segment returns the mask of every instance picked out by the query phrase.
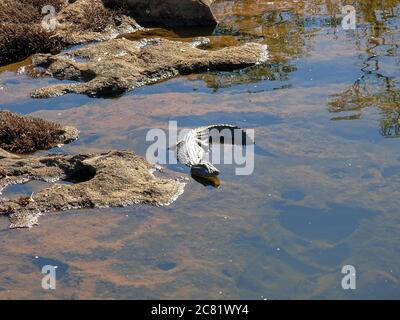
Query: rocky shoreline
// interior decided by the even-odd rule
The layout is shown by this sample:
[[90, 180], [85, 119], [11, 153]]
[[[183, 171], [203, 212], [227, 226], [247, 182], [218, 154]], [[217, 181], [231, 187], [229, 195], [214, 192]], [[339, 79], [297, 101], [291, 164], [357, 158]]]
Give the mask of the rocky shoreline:
[[[72, 45], [82, 44], [94, 41], [102, 41], [113, 38], [122, 33], [132, 32], [140, 28], [136, 21], [128, 16], [124, 15], [122, 9], [112, 9], [106, 8], [101, 0], [28, 0], [21, 0], [17, 6], [13, 0], [5, 0], [0, 3], [0, 66], [16, 62], [36, 53], [50, 53], [55, 54]], [[55, 9], [54, 29], [45, 27], [41, 23], [51, 23], [41, 11], [46, 6], [51, 6]]]
[[[11, 150], [18, 153], [25, 153], [29, 145], [29, 152], [51, 148], [56, 143], [69, 143], [76, 139], [78, 134], [77, 129], [70, 127], [62, 127], [54, 123], [31, 117], [26, 117], [6, 111], [0, 111], [0, 210], [0, 214], [9, 216], [12, 228], [20, 228], [31, 227], [37, 224], [39, 216], [45, 213], [75, 209], [88, 208], [120, 207], [142, 203], [158, 206], [170, 205], [183, 193], [185, 183], [177, 179], [171, 179], [157, 178], [153, 173], [156, 169], [144, 159], [129, 151], [112, 151], [104, 153], [94, 154], [63, 155], [59, 154], [42, 156], [20, 155], [6, 151]], [[20, 197], [16, 199], [6, 199], [1, 194], [4, 189], [10, 185], [26, 183], [31, 181], [42, 181], [52, 183], [52, 185], [29, 197]], [[13, 133], [12, 128], [16, 128], [13, 135], [8, 135], [6, 140], [2, 135], [3, 132]], [[39, 139], [44, 133], [49, 140]], [[23, 132], [18, 130], [22, 128]]]
[[[194, 25], [198, 26], [205, 25], [215, 25], [216, 21], [210, 8], [212, 0], [152, 0], [148, 1], [138, 0], [23, 0], [16, 2], [12, 0], [2, 0], [0, 4], [0, 66], [16, 62], [36, 53], [48, 53], [55, 54], [72, 45], [83, 44], [95, 41], [103, 41], [112, 39], [120, 35], [142, 29], [135, 19], [165, 25], [183, 26]], [[52, 7], [55, 12], [47, 11], [48, 6]]]
[[[195, 26], [215, 25], [216, 21], [211, 9], [211, 0], [76, 0], [53, 0], [49, 2], [56, 8], [55, 30], [48, 30], [40, 25], [42, 16], [36, 12], [47, 1], [37, 0], [30, 3], [30, 17], [22, 7], [13, 8], [10, 1], [6, 0], [0, 6], [5, 12], [1, 16], [0, 41], [1, 55], [0, 65], [31, 53], [37, 53], [32, 58], [32, 65], [23, 69], [33, 76], [48, 76], [61, 80], [71, 80], [77, 83], [61, 84], [35, 90], [30, 95], [34, 98], [49, 98], [71, 93], [85, 94], [92, 97], [117, 96], [139, 87], [158, 82], [180, 75], [206, 71], [239, 69], [264, 62], [269, 58], [266, 46], [256, 43], [231, 46], [217, 50], [209, 50], [210, 39], [204, 37], [181, 41], [151, 36], [138, 40], [131, 40], [132, 36], [125, 38], [124, 35], [131, 35], [144, 29], [134, 20], [137, 18], [165, 25]], [[7, 12], [11, 14], [14, 9], [21, 21], [20, 28], [40, 28], [40, 32], [35, 35], [45, 39], [45, 43], [33, 35], [31, 39], [19, 39], [19, 34], [10, 32], [13, 22], [6, 20]], [[63, 53], [61, 49], [84, 43], [83, 48], [71, 48]], [[28, 42], [19, 53], [16, 42]], [[23, 36], [31, 37], [30, 32]], [[34, 47], [29, 46], [31, 42], [35, 43]]]
[[[210, 39], [202, 37], [189, 40], [169, 39], [154, 36], [144, 39], [127, 39], [123, 35], [144, 29], [136, 23], [135, 16], [147, 22], [157, 21], [161, 24], [190, 25], [212, 25], [216, 23], [210, 7], [212, 0], [179, 0], [178, 10], [176, 0], [128, 0], [124, 1], [90, 0], [35, 0], [28, 3], [29, 15], [24, 15], [24, 0], [21, 7], [12, 8], [10, 0], [5, 0], [0, 6], [3, 10], [0, 16], [0, 65], [21, 59], [33, 52], [32, 65], [24, 69], [31, 77], [47, 76], [62, 80], [71, 80], [75, 83], [63, 83], [33, 90], [32, 98], [49, 98], [71, 93], [85, 94], [91, 97], [117, 96], [133, 89], [185, 74], [214, 70], [228, 70], [239, 69], [265, 62], [269, 59], [267, 46], [256, 43], [250, 43], [213, 50], [209, 49]], [[185, 182], [175, 178], [159, 178], [153, 175], [154, 167], [144, 159], [129, 151], [117, 150], [97, 154], [55, 155], [33, 156], [35, 151], [48, 149], [77, 140], [79, 131], [72, 127], [65, 127], [36, 118], [23, 116], [0, 110], [0, 213], [9, 216], [12, 228], [33, 227], [38, 221], [38, 217], [44, 213], [84, 208], [119, 207], [142, 203], [159, 206], [171, 204], [184, 192]], [[8, 185], [26, 183], [34, 180], [49, 182], [53, 184], [30, 197], [21, 197], [17, 199], [5, 199], [1, 193]], [[45, 31], [40, 24], [41, 15], [33, 12], [48, 2], [57, 8], [57, 29]], [[20, 22], [16, 33], [11, 33], [15, 22], [4, 19], [9, 14], [17, 11]], [[78, 44], [86, 45], [61, 52], [64, 48]]]
[[229, 47], [214, 51], [201, 49], [208, 46], [209, 40], [205, 38], [198, 38], [191, 42], [172, 41], [158, 38], [138, 41], [132, 41], [121, 38], [94, 44], [81, 49], [77, 49], [64, 54], [54, 55], [46, 55], [40, 54], [33, 57], [33, 72], [40, 70], [41, 74], [63, 80], [69, 80], [78, 81], [78, 83], [60, 84], [35, 90], [31, 96], [35, 98], [47, 98], [59, 96], [69, 93], [85, 94], [92, 97], [115, 96], [142, 86], [155, 83], [181, 75], [204, 71], [221, 70], [232, 70], [251, 66], [266, 61], [268, 57], [268, 52], [265, 45], [250, 43], [241, 46]]
[[[185, 183], [178, 180], [157, 178], [152, 173], [154, 169], [146, 160], [128, 151], [112, 151], [107, 153], [95, 154], [63, 155], [52, 155], [40, 157], [14, 158], [3, 158], [0, 163], [0, 192], [9, 185], [23, 183], [35, 180], [49, 182], [53, 185], [29, 197], [21, 197], [17, 199], [10, 199], [0, 198], [0, 214], [9, 216], [12, 228], [29, 228], [37, 224], [39, 216], [45, 213], [85, 208], [123, 207], [141, 203], [158, 206], [170, 205], [184, 192]], [[70, 183], [66, 184], [56, 183], [62, 180]]]

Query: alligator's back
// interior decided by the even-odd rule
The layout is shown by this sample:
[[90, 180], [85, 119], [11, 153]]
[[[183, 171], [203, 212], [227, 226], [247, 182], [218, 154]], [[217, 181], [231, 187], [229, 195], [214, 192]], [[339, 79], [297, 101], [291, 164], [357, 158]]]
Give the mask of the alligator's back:
[[213, 125], [202, 127], [195, 129], [198, 133], [199, 138], [203, 141], [207, 141], [211, 144], [221, 143], [222, 144], [243, 145], [247, 145], [254, 144], [253, 139], [249, 136], [245, 130], [237, 126], [226, 124], [216, 124], [218, 125]]
[[194, 130], [190, 130], [182, 141], [178, 143], [177, 148], [177, 157], [180, 162], [190, 167], [191, 167], [199, 163], [203, 159], [205, 152], [198, 140], [197, 132]]
[[199, 164], [208, 150], [209, 148], [209, 144], [221, 143], [239, 145], [244, 145], [254, 143], [251, 138], [247, 135], [246, 131], [237, 126], [226, 124], [218, 124], [216, 125], [212, 125], [196, 128], [189, 131], [183, 140], [178, 143], [177, 148], [177, 157], [180, 162], [190, 167]]

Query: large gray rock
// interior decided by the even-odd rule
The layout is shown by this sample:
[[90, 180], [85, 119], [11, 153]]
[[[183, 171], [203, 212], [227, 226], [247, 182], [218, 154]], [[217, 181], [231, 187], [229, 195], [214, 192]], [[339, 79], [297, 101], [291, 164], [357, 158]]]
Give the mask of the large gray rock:
[[211, 10], [210, 6], [214, 0], [103, 0], [106, 4], [116, 6], [114, 5], [128, 6], [134, 19], [138, 21], [139, 24], [160, 24], [168, 26], [203, 26], [216, 25], [216, 19]]
[[229, 47], [218, 50], [204, 50], [198, 48], [207, 45], [209, 40], [205, 38], [198, 38], [191, 42], [172, 41], [165, 39], [150, 39], [138, 41], [132, 41], [122, 38], [98, 43], [57, 55], [34, 55], [33, 60], [34, 70], [61, 80], [70, 80], [79, 82], [69, 83], [65, 82], [34, 90], [30, 96], [37, 98], [46, 98], [55, 97], [70, 93], [83, 94], [93, 97], [116, 96], [137, 88], [169, 79], [184, 74], [216, 70], [232, 70], [251, 66], [268, 61], [268, 53], [267, 46], [256, 43], [249, 43], [239, 46]]

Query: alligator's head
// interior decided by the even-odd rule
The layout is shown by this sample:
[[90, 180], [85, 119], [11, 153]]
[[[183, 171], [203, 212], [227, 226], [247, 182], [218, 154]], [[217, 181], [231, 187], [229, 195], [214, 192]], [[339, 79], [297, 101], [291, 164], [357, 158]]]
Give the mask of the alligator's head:
[[218, 176], [220, 172], [219, 171], [215, 166], [208, 162], [202, 162], [198, 164], [191, 167], [191, 174], [195, 176], [204, 177], [214, 177]]

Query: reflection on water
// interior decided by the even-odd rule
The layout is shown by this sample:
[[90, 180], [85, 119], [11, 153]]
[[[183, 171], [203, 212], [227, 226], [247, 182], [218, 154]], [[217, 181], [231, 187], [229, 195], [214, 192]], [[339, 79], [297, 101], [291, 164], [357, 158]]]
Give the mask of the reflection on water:
[[[399, 66], [400, 57], [399, 52], [400, 34], [392, 31], [398, 29], [399, 25], [399, 9], [396, 1], [383, 2], [381, 7], [377, 1], [371, 1], [372, 8], [361, 4], [360, 9], [362, 16], [369, 23], [364, 25], [357, 30], [358, 35], [357, 44], [358, 50], [362, 51], [359, 58], [362, 65], [359, 76], [351, 86], [342, 92], [335, 94], [329, 104], [331, 112], [354, 111], [359, 111], [368, 107], [378, 107], [381, 111], [382, 118], [380, 122], [380, 132], [383, 137], [398, 137], [400, 132], [399, 123], [399, 98], [400, 90], [398, 83], [400, 73]], [[351, 117], [358, 116], [353, 114]]]
[[19, 197], [28, 197], [32, 195], [34, 193], [36, 193], [52, 185], [50, 183], [39, 181], [32, 181], [27, 183], [21, 184], [16, 184], [7, 186], [3, 191], [2, 189], [2, 196], [11, 199], [15, 199]]
[[[306, 298], [321, 299], [400, 298], [400, 255], [398, 248], [400, 229], [399, 204], [400, 170], [398, 150], [400, 139], [384, 139], [400, 135], [399, 75], [400, 0], [345, 1], [355, 6], [357, 14], [357, 29], [344, 31], [341, 27], [340, 1], [318, 0], [235, 0], [217, 0], [214, 9], [220, 21], [217, 29], [204, 31], [206, 35], [211, 34], [213, 49], [253, 41], [268, 44], [271, 56], [269, 64], [232, 72], [217, 72], [186, 76], [137, 90], [116, 99], [91, 99], [75, 95], [45, 100], [32, 100], [27, 96], [31, 90], [57, 80], [31, 78], [13, 73], [15, 66], [0, 70], [0, 104], [2, 108], [43, 117], [58, 122], [77, 126], [81, 131], [81, 140], [62, 148], [62, 152], [94, 152], [117, 148], [134, 150], [144, 157], [149, 144], [145, 137], [150, 128], [168, 129], [168, 120], [176, 120], [181, 128], [221, 122], [255, 129], [255, 173], [249, 176], [235, 176], [234, 165], [219, 165], [221, 182], [190, 180], [184, 195], [168, 208], [137, 207], [118, 209], [84, 210], [42, 217], [41, 225], [27, 232], [8, 231], [7, 219], [0, 219], [0, 298], [232, 298], [255, 299]], [[39, 268], [45, 263], [60, 265], [61, 275], [55, 292], [42, 291]], [[357, 291], [341, 289], [341, 267], [347, 264], [355, 266], [357, 273]], [[157, 30], [159, 36], [188, 38], [199, 35], [198, 30]], [[171, 165], [167, 167], [187, 174], [187, 168]], [[32, 190], [14, 190], [26, 194]]]
[[191, 175], [193, 179], [201, 184], [206, 187], [210, 186], [216, 188], [218, 188], [219, 187], [221, 183], [218, 177], [204, 177]]

